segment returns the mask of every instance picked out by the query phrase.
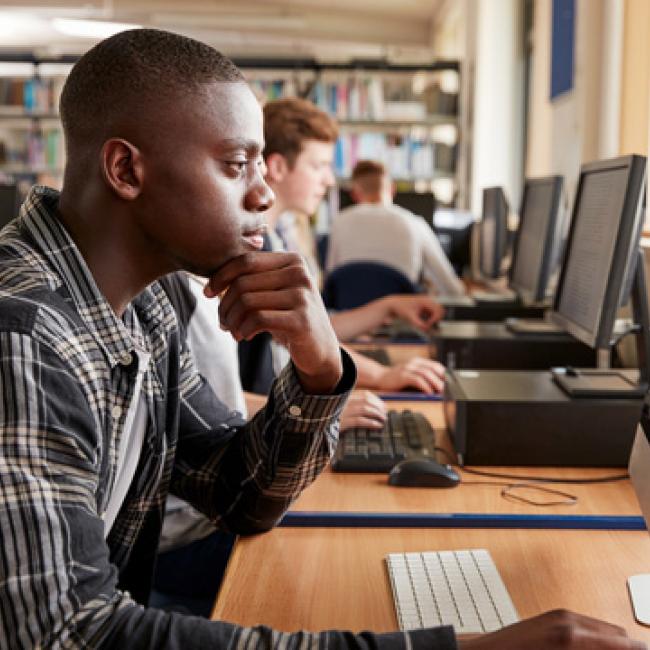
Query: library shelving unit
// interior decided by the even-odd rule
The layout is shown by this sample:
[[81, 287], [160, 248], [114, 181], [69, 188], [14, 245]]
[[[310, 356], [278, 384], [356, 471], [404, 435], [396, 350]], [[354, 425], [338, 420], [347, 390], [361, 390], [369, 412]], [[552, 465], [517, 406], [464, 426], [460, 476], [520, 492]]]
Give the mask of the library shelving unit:
[[[459, 168], [458, 155], [463, 135], [459, 119], [460, 67], [458, 61], [440, 61], [419, 65], [397, 65], [378, 60], [326, 64], [310, 59], [235, 59], [260, 98], [273, 99], [286, 96], [300, 96], [311, 100], [338, 120], [340, 136], [335, 149], [335, 171], [340, 182], [344, 185], [356, 161], [363, 158], [380, 159], [387, 165], [400, 190], [432, 191], [441, 205], [462, 205], [466, 191]], [[4, 53], [0, 51], [0, 178], [25, 184], [44, 182], [56, 186], [60, 185], [64, 163], [64, 148], [57, 108], [66, 73], [77, 57], [41, 58], [21, 53]]]
[[269, 100], [292, 95], [309, 99], [338, 120], [340, 135], [335, 152], [335, 172], [341, 183], [345, 184], [357, 160], [367, 158], [380, 160], [385, 163], [400, 190], [433, 191], [439, 203], [451, 206], [456, 205], [465, 192], [462, 182], [464, 175], [458, 173], [458, 153], [460, 146], [461, 132], [459, 116], [460, 66], [457, 61], [441, 61], [420, 65], [396, 65], [377, 60], [330, 64], [308, 60], [266, 60], [240, 59], [236, 61], [259, 96]]
[[60, 186], [64, 164], [64, 147], [58, 111], [58, 101], [65, 78], [74, 59], [65, 57], [52, 59], [40, 58], [22, 54], [14, 55], [0, 53], [0, 180], [18, 183], [25, 188], [34, 183], [45, 183], [56, 187]]

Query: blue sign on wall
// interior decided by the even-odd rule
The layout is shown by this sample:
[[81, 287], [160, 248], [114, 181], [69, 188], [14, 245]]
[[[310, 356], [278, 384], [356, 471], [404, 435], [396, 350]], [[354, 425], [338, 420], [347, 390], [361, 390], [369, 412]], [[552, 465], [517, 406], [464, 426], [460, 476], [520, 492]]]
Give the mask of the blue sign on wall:
[[573, 88], [575, 45], [575, 0], [553, 0], [552, 11], [551, 83], [550, 94], [551, 100]]

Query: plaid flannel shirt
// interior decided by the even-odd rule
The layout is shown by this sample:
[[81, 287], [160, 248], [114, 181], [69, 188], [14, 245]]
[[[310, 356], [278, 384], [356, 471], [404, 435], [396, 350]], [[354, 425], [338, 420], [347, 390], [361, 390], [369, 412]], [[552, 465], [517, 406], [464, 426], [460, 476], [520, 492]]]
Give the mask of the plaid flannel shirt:
[[[338, 415], [355, 378], [354, 366], [344, 354], [344, 375], [334, 396], [305, 395], [290, 364], [273, 385], [267, 406], [245, 426], [219, 402], [198, 373], [180, 339], [176, 318], [163, 291], [156, 282], [134, 300], [120, 320], [98, 289], [78, 249], [56, 216], [58, 194], [47, 188], [33, 188], [17, 219], [0, 234], [0, 550], [0, 648], [222, 648], [416, 646], [455, 647], [449, 628], [405, 635], [278, 633], [263, 627], [251, 628], [181, 616], [143, 607], [147, 598], [166, 496], [169, 490], [188, 501], [222, 527], [241, 534], [267, 530], [279, 520], [289, 505], [324, 467], [338, 438]], [[102, 519], [115, 477], [119, 444], [135, 381], [137, 344], [152, 353], [142, 386], [149, 414], [144, 444], [133, 481], [107, 540]]]

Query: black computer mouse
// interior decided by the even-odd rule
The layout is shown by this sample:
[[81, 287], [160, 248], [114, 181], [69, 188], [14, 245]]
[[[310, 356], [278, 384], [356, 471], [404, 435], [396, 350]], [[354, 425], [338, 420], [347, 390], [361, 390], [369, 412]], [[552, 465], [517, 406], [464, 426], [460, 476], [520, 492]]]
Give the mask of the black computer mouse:
[[450, 465], [441, 464], [430, 458], [415, 458], [401, 461], [395, 465], [389, 474], [388, 483], [393, 486], [416, 487], [439, 487], [443, 488], [456, 487], [460, 482], [460, 478]]

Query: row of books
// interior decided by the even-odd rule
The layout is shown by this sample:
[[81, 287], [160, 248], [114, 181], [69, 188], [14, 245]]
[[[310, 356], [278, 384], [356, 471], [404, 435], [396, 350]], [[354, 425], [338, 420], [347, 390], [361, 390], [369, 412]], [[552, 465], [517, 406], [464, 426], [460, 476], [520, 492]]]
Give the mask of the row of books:
[[251, 79], [251, 84], [258, 96], [268, 101], [284, 97], [304, 94], [318, 106], [339, 120], [355, 120], [426, 121], [429, 115], [455, 115], [457, 108], [457, 95], [442, 92], [436, 84], [430, 85], [417, 95], [412, 94], [409, 83], [404, 86], [396, 93], [394, 87], [390, 90], [379, 76], [355, 77], [340, 81], [317, 81], [305, 88], [299, 88], [298, 81], [292, 78], [280, 79]]
[[346, 134], [339, 137], [335, 149], [335, 169], [337, 176], [346, 178], [350, 176], [353, 168], [358, 161], [367, 159], [380, 161], [384, 163], [393, 179], [430, 179], [442, 173], [453, 175], [456, 165], [457, 147], [408, 136], [404, 137], [378, 133], [365, 133], [361, 134]]
[[0, 141], [0, 167], [10, 170], [23, 168], [36, 169], [62, 169], [64, 161], [64, 147], [62, 134], [59, 129], [52, 129], [42, 130], [37, 128], [30, 131], [22, 137], [5, 138]]
[[31, 112], [52, 113], [56, 112], [64, 80], [60, 78], [45, 78], [36, 77], [32, 78], [0, 78], [0, 108], [11, 109], [17, 109], [21, 112]]

